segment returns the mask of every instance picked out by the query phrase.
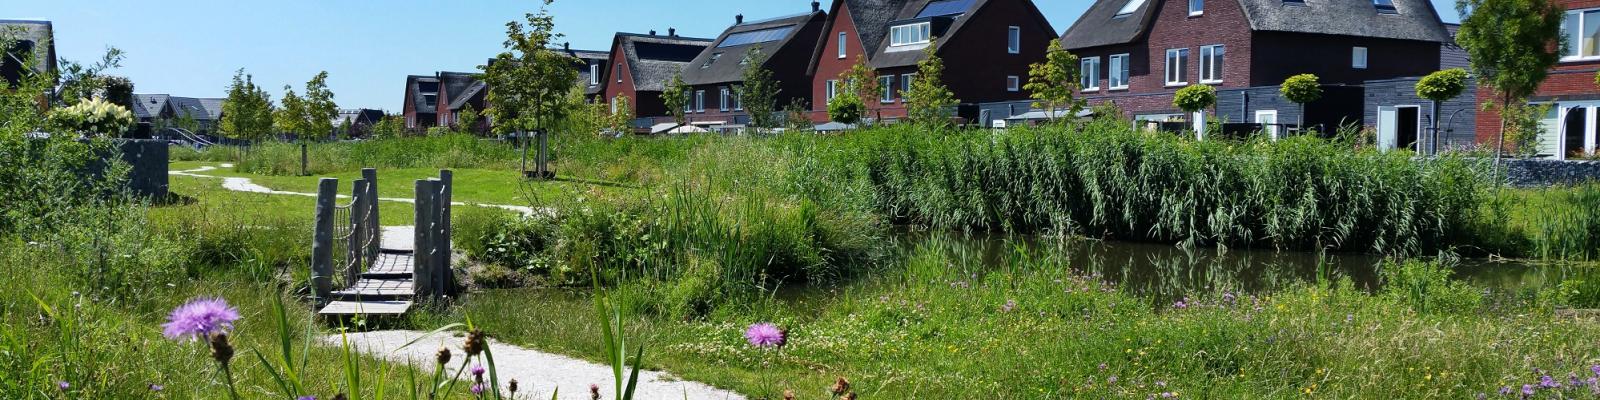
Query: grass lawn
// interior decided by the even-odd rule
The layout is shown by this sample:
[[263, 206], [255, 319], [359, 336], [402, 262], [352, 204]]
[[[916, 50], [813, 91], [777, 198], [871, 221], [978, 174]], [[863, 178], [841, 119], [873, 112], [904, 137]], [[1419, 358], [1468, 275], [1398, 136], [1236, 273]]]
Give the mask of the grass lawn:
[[[555, 201], [603, 191], [630, 190], [622, 186], [601, 182], [559, 180], [542, 182], [522, 179], [514, 171], [479, 169], [455, 169], [454, 174], [454, 200], [462, 202], [520, 206], [535, 206]], [[213, 170], [197, 173], [202, 175], [249, 178], [253, 183], [276, 190], [315, 194], [319, 179], [327, 177], [340, 179], [340, 192], [347, 194], [353, 181], [360, 178], [360, 171], [346, 171], [324, 176], [298, 177], [248, 174], [221, 167]], [[379, 196], [387, 198], [414, 198], [416, 180], [438, 177], [439, 169], [407, 169], [379, 170]], [[193, 170], [205, 166], [217, 166], [221, 163], [184, 161], [171, 163], [171, 171]], [[173, 180], [194, 178], [174, 175]]]

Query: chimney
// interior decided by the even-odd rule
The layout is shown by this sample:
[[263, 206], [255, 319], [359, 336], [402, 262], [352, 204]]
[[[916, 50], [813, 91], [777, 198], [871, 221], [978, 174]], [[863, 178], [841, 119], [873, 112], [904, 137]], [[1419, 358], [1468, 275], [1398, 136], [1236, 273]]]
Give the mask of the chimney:
[[651, 30], [647, 33], [651, 36], [655, 36], [657, 35], [657, 31], [655, 30]]
[[571, 51], [570, 42], [564, 42], [563, 44], [563, 48], [568, 51]]
[[742, 25], [744, 22], [744, 17], [742, 14], [738, 14], [737, 16], [736, 14], [736, 25]]
[[675, 28], [669, 28], [668, 35], [668, 36], [672, 37], [676, 37], [677, 36]]
[[821, 5], [819, 1], [813, 1], [811, 4], [813, 12], [813, 13], [818, 12], [820, 11], [820, 7]]

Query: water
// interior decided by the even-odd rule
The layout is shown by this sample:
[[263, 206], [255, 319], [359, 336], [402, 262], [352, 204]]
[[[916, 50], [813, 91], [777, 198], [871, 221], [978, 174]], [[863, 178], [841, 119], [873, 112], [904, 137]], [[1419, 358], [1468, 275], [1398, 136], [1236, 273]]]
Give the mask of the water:
[[[1380, 271], [1385, 260], [1382, 256], [1348, 253], [1324, 253], [1251, 249], [1185, 248], [1175, 245], [1021, 236], [900, 232], [897, 236], [903, 250], [933, 247], [977, 260], [991, 269], [1005, 266], [1009, 255], [1019, 252], [1055, 255], [1065, 259], [1067, 265], [1078, 273], [1098, 278], [1139, 294], [1163, 297], [1177, 297], [1187, 293], [1228, 291], [1244, 293], [1268, 292], [1298, 283], [1350, 279], [1359, 289], [1376, 290], [1381, 286]], [[1566, 264], [1453, 258], [1441, 261], [1454, 266], [1455, 278], [1491, 290], [1513, 292], [1551, 287], [1568, 278], [1588, 275], [1595, 268]]]

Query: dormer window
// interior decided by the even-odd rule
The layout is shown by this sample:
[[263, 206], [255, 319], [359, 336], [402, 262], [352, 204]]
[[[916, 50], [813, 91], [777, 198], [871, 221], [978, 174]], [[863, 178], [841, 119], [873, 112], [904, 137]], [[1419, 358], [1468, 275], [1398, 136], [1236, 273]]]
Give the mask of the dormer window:
[[719, 60], [723, 53], [719, 52], [717, 53], [713, 53], [709, 59], [701, 66], [701, 69], [705, 69], [710, 67]]
[[1127, 4], [1121, 9], [1117, 12], [1116, 17], [1120, 17], [1130, 15], [1136, 11], [1143, 6], [1146, 0], [1129, 0]]
[[590, 67], [590, 86], [598, 85], [600, 77], [600, 65], [597, 63], [592, 63], [588, 66]]
[[929, 43], [931, 36], [931, 22], [921, 22], [891, 27], [891, 46], [903, 46]]
[[1374, 0], [1374, 4], [1376, 8], [1379, 12], [1386, 13], [1397, 13], [1397, 10], [1393, 1], [1394, 0]]

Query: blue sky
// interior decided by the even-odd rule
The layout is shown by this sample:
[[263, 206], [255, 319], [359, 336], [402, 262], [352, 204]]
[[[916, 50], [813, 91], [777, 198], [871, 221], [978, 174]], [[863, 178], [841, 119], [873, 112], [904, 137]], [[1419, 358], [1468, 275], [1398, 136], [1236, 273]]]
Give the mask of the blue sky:
[[[64, 0], [36, 1], [6, 0], [0, 19], [46, 19], [54, 22], [58, 51], [62, 57], [83, 61], [97, 59], [107, 46], [115, 46], [129, 53], [118, 73], [133, 79], [137, 92], [199, 97], [221, 97], [234, 71], [243, 67], [278, 98], [285, 83], [299, 86], [322, 69], [330, 72], [329, 84], [342, 108], [377, 108], [399, 112], [406, 74], [429, 74], [438, 70], [468, 71], [500, 51], [505, 23], [537, 8], [541, 2], [530, 0], [425, 1], [421, 0], [174, 0], [152, 1]], [[753, 20], [808, 11], [810, 0], [557, 0], [551, 9], [557, 18], [557, 28], [575, 48], [606, 50], [615, 31], [642, 32], [676, 27], [685, 36], [713, 37], [733, 22], [733, 14], [743, 13]], [[1058, 31], [1064, 30], [1091, 4], [1091, 0], [1034, 0]], [[1431, 0], [1446, 21], [1457, 21], [1452, 0]]]

